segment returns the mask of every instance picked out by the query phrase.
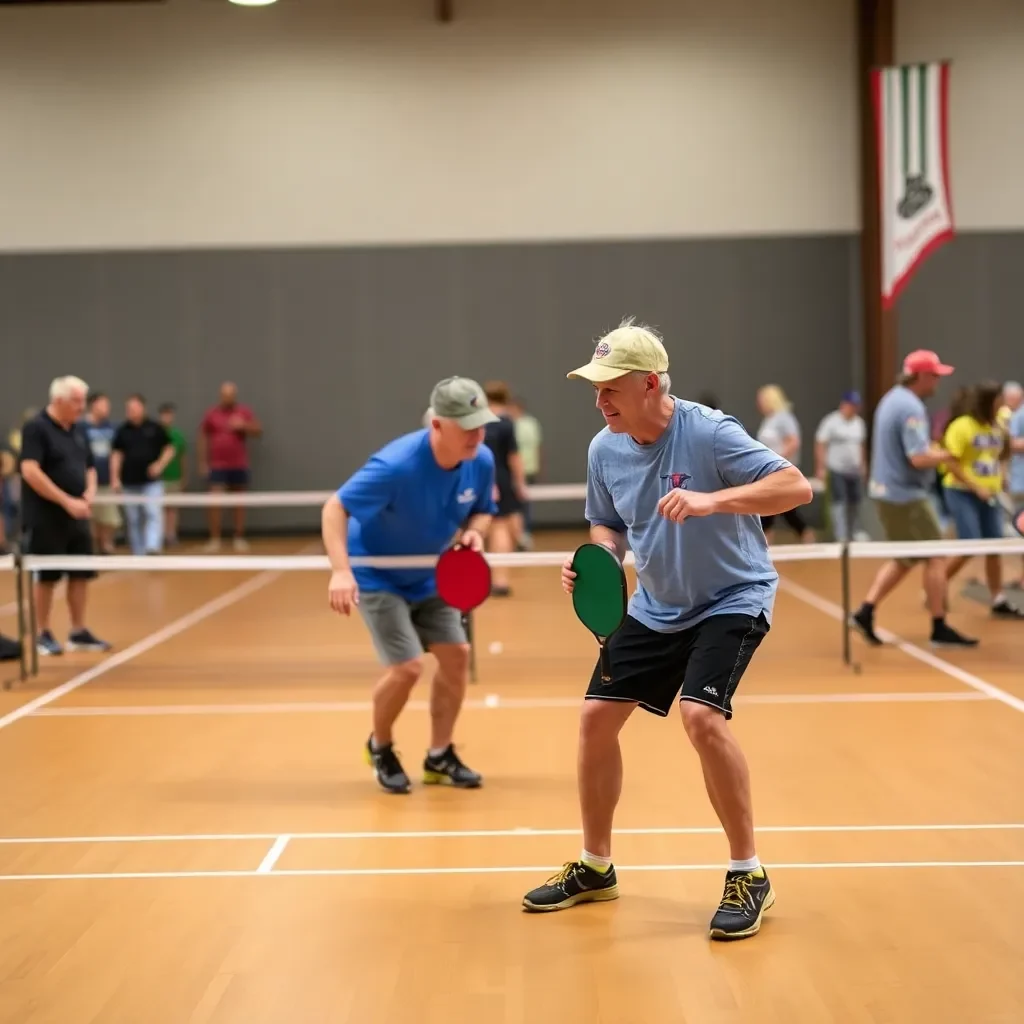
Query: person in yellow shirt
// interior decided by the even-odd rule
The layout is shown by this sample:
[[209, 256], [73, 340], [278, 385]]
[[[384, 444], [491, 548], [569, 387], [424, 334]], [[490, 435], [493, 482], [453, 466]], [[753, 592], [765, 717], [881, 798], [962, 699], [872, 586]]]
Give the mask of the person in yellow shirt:
[[[1003, 516], [996, 501], [1004, 485], [1004, 464], [1009, 451], [1007, 429], [999, 423], [1003, 399], [1002, 384], [984, 381], [973, 389], [967, 411], [950, 422], [944, 434], [943, 446], [957, 462], [964, 479], [948, 469], [942, 480], [948, 508], [956, 526], [958, 538], [964, 540], [1001, 538], [1003, 534]], [[1024, 614], [1009, 604], [1003, 591], [1001, 558], [997, 555], [985, 555], [986, 578], [992, 601], [991, 614], [1004, 618], [1024, 619]], [[969, 560], [969, 556], [961, 556], [949, 560], [946, 579], [951, 579]]]

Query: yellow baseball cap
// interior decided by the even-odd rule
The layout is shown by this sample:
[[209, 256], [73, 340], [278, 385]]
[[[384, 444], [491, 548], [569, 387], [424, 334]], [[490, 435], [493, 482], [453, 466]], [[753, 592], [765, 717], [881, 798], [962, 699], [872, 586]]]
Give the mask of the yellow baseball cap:
[[594, 383], [608, 382], [631, 372], [666, 372], [669, 367], [668, 355], [662, 343], [654, 333], [646, 328], [627, 323], [614, 330], [599, 340], [590, 362], [567, 374], [568, 379], [584, 379]]

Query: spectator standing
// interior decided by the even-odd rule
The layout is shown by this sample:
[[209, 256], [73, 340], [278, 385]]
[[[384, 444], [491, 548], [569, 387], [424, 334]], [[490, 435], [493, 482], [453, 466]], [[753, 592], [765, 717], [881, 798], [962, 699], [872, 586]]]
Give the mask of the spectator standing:
[[[116, 427], [110, 420], [110, 401], [104, 393], [95, 392], [89, 396], [87, 413], [80, 423], [90, 448], [97, 477], [97, 496], [112, 496], [110, 464]], [[96, 547], [101, 553], [113, 554], [115, 545], [115, 538], [122, 525], [121, 513], [117, 504], [99, 503], [92, 507], [92, 530]]]
[[[784, 392], [779, 386], [771, 384], [760, 388], [757, 393], [757, 404], [763, 418], [757, 433], [757, 440], [793, 465], [799, 467], [801, 459], [801, 433], [798, 421], [792, 410], [792, 406]], [[814, 542], [814, 535], [798, 509], [794, 508], [782, 514], [783, 518], [800, 540], [806, 543]], [[776, 515], [761, 516], [762, 528], [770, 542]]]
[[[522, 460], [523, 473], [528, 486], [539, 482], [542, 471], [542, 453], [543, 433], [538, 419], [527, 411], [522, 399], [512, 398], [507, 407], [507, 413], [512, 418], [515, 428], [516, 441]], [[523, 548], [532, 547], [531, 533], [532, 529], [531, 503], [527, 493], [522, 503], [522, 525], [519, 531], [519, 546]]]
[[[245, 492], [250, 484], [250, 466], [247, 440], [262, 436], [261, 424], [250, 407], [238, 402], [236, 384], [229, 382], [221, 385], [218, 404], [208, 410], [202, 421], [197, 442], [197, 458], [200, 475], [207, 478], [211, 493]], [[212, 504], [208, 509], [210, 537], [206, 550], [213, 551], [219, 549], [221, 542], [221, 507]], [[245, 506], [239, 505], [234, 508], [234, 546], [237, 551], [245, 551], [249, 548], [244, 538], [245, 520]]]
[[[23, 518], [26, 535], [26, 552], [35, 555], [92, 555], [93, 547], [89, 519], [97, 485], [91, 450], [77, 424], [84, 411], [88, 389], [84, 381], [74, 376], [58, 377], [51, 383], [48, 407], [24, 424], [19, 439]], [[71, 625], [67, 650], [107, 651], [111, 645], [97, 638], [85, 625], [88, 581], [96, 577], [93, 570], [40, 570], [34, 591], [36, 617], [39, 630], [36, 641], [40, 655], [63, 655], [64, 649], [57, 641], [50, 626], [55, 583], [67, 575], [66, 595]]]
[[161, 476], [175, 452], [168, 433], [160, 423], [148, 417], [144, 398], [136, 393], [126, 401], [126, 420], [115, 433], [111, 463], [111, 479], [114, 490], [122, 490], [126, 495], [141, 496], [147, 499], [143, 504], [136, 503], [126, 504], [125, 508], [131, 552], [135, 555], [158, 554], [163, 548], [163, 512], [161, 499], [164, 492]]
[[861, 399], [857, 392], [849, 391], [842, 396], [838, 408], [825, 416], [821, 421], [815, 434], [815, 447], [816, 477], [828, 483], [834, 536], [837, 541], [852, 540], [857, 532], [858, 514], [863, 495], [863, 481], [866, 475], [866, 425], [859, 413]]
[[[163, 471], [164, 494], [179, 494], [185, 489], [187, 478], [187, 441], [184, 434], [175, 424], [176, 408], [173, 403], [163, 403], [159, 409], [159, 421], [166, 431], [174, 450], [174, 455]], [[164, 505], [164, 539], [166, 545], [176, 545], [178, 541], [179, 507]]]

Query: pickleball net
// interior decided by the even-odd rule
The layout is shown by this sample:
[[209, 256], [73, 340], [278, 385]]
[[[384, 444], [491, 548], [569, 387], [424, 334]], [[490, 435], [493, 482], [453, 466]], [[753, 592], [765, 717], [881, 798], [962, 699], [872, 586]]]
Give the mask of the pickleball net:
[[[21, 645], [20, 681], [37, 674], [39, 669], [34, 639], [36, 635], [32, 595], [36, 573], [45, 569], [84, 569], [106, 574], [114, 572], [281, 572], [330, 573], [330, 563], [324, 554], [260, 554], [104, 555], [78, 556], [25, 554], [16, 547], [13, 555], [0, 557], [0, 573], [13, 577], [19, 641]], [[770, 550], [774, 562], [781, 566], [791, 562], [818, 561], [835, 564], [837, 570], [829, 584], [835, 588], [830, 595], [844, 612], [837, 632], [838, 655], [847, 666], [852, 663], [850, 614], [853, 600], [850, 564], [858, 559], [880, 559], [998, 555], [1024, 557], [1024, 538], [1008, 537], [1001, 540], [904, 542], [866, 541], [773, 545]], [[213, 505], [272, 508], [321, 505], [333, 491], [283, 491], [240, 494], [168, 494], [156, 499], [135, 495], [104, 495], [98, 503], [127, 505], [138, 504], [201, 508]], [[486, 555], [491, 567], [549, 569], [552, 588], [559, 588], [559, 569], [577, 545], [586, 539], [586, 525], [580, 515], [577, 527], [559, 527], [579, 533], [572, 548], [554, 551], [543, 550]], [[582, 502], [587, 492], [584, 484], [533, 486], [529, 495], [531, 502]], [[351, 564], [389, 568], [432, 568], [438, 560], [436, 555], [353, 558]], [[623, 561], [628, 570], [636, 563], [630, 551]]]

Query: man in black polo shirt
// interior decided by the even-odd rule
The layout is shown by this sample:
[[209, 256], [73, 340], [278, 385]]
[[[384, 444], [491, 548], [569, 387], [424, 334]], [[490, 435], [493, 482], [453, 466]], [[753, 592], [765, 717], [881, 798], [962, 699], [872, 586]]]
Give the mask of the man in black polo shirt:
[[114, 490], [123, 490], [125, 494], [144, 496], [148, 499], [145, 504], [127, 504], [125, 508], [131, 550], [134, 555], [158, 554], [163, 546], [163, 512], [161, 498], [164, 492], [162, 473], [174, 455], [174, 448], [168, 433], [162, 424], [147, 417], [144, 397], [136, 393], [126, 401], [126, 419], [114, 434], [111, 459], [111, 485]]
[[[77, 377], [57, 377], [51, 385], [49, 406], [23, 426], [21, 450], [22, 501], [27, 553], [38, 555], [91, 555], [93, 551], [89, 519], [97, 481], [91, 453], [83, 432], [75, 427], [85, 408], [87, 385]], [[96, 576], [91, 570], [41, 570], [35, 590], [36, 614], [38, 626], [37, 649], [41, 655], [60, 655], [64, 651], [49, 628], [54, 588], [63, 575], [67, 575], [67, 601], [71, 623], [67, 650], [106, 651], [110, 645], [94, 636], [84, 623], [88, 581]]]

